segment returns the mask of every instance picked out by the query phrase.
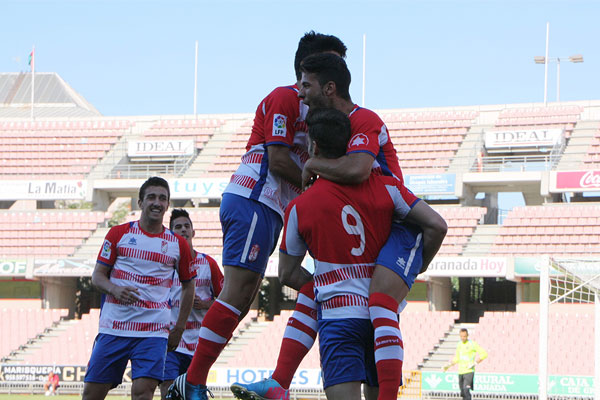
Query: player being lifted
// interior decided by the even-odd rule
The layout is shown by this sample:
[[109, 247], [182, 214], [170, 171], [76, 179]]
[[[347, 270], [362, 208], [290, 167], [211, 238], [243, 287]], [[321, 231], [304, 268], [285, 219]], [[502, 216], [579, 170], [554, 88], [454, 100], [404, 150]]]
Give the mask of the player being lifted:
[[[197, 348], [187, 373], [178, 377], [169, 390], [169, 399], [207, 399], [206, 382], [209, 370], [225, 346], [239, 322], [240, 315], [247, 311], [257, 293], [270, 255], [275, 249], [282, 226], [284, 212], [288, 203], [300, 193], [302, 167], [308, 157], [304, 119], [307, 109], [298, 97], [298, 85], [275, 88], [260, 104], [256, 111], [252, 132], [239, 168], [233, 175], [223, 195], [220, 210], [220, 216], [223, 234], [224, 287], [214, 304], [209, 309], [203, 320]], [[335, 53], [337, 57], [345, 57], [346, 46], [337, 37], [309, 32], [300, 39], [294, 62], [297, 80], [300, 81], [300, 62], [309, 55], [328, 51]]]
[[[372, 173], [392, 176], [403, 183], [403, 178], [396, 153], [384, 123], [374, 112], [354, 104], [349, 96], [350, 74], [343, 59], [332, 54], [318, 54], [306, 58], [301, 62], [302, 76], [299, 95], [310, 108], [331, 107], [348, 114], [351, 124], [352, 135], [345, 155], [335, 159], [316, 158], [307, 160], [303, 173], [303, 185], [318, 175], [334, 182], [353, 184], [364, 182]], [[372, 310], [384, 309], [395, 313], [400, 302], [406, 297], [417, 275], [425, 270], [439, 249], [447, 231], [447, 226], [442, 217], [422, 200], [413, 207], [411, 222], [394, 223], [388, 240], [378, 256], [369, 294], [369, 304]], [[276, 367], [271, 378], [249, 385], [239, 384], [240, 398], [250, 395], [266, 399], [289, 399], [288, 388], [300, 363], [315, 341], [314, 302], [310, 282], [300, 292], [297, 305], [285, 331]], [[377, 336], [390, 336], [390, 332], [379, 334], [378, 330], [385, 331], [389, 328], [375, 326], [376, 340], [376, 358], [380, 389], [378, 399], [395, 399], [401, 382], [403, 351], [396, 343], [402, 343], [398, 321], [392, 324], [396, 336], [394, 340], [378, 341]]]
[[[206, 312], [220, 292], [223, 284], [223, 275], [214, 259], [207, 255], [196, 251], [193, 247], [193, 239], [195, 235], [193, 224], [187, 211], [183, 209], [174, 209], [171, 213], [169, 226], [172, 232], [181, 236], [187, 241], [192, 252], [192, 258], [191, 269], [196, 271], [194, 304], [180, 342], [175, 350], [167, 353], [165, 364], [163, 381], [160, 385], [161, 397], [165, 399], [169, 387], [177, 376], [186, 372], [192, 359], [198, 340], [201, 323]], [[182, 290], [182, 285], [178, 278], [174, 276], [170, 294], [171, 306], [171, 324], [174, 325], [179, 312], [180, 301]]]
[[[291, 202], [286, 212], [279, 268], [282, 282], [298, 289], [312, 279], [300, 265], [308, 248], [315, 261], [314, 281], [317, 306], [319, 342], [324, 389], [329, 400], [361, 400], [361, 382], [366, 382], [365, 397], [369, 400], [377, 398], [377, 371], [374, 358], [378, 352], [391, 350], [374, 349], [374, 329], [370, 319], [369, 300], [369, 288], [377, 256], [390, 234], [393, 217], [400, 219], [410, 218], [411, 211], [420, 201], [394, 177], [371, 174], [367, 180], [355, 185], [343, 185], [321, 178], [299, 197]], [[310, 111], [307, 118], [310, 140], [309, 151], [315, 159], [333, 159], [344, 155], [351, 135], [350, 122], [346, 114], [338, 110], [322, 108]], [[397, 312], [379, 309], [374, 325], [388, 326], [390, 321], [396, 321]], [[402, 343], [395, 343], [396, 348]]]

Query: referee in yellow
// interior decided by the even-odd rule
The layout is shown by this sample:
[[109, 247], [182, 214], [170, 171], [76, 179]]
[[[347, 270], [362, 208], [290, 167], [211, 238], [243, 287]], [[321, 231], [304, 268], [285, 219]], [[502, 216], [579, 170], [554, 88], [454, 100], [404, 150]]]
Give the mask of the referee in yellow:
[[474, 379], [475, 365], [486, 359], [488, 355], [486, 351], [474, 341], [468, 339], [468, 330], [463, 327], [460, 331], [461, 342], [457, 346], [455, 355], [449, 364], [443, 367], [443, 371], [447, 371], [453, 365], [458, 364], [459, 384], [462, 399], [467, 400], [471, 400], [471, 392], [474, 388]]

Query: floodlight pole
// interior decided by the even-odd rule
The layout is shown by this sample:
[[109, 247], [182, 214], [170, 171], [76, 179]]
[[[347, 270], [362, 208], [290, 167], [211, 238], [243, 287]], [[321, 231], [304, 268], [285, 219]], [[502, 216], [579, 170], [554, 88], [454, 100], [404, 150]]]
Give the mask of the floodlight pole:
[[366, 85], [365, 84], [366, 72], [365, 67], [366, 69], [366, 34], [363, 34], [363, 56], [362, 75], [363, 73], [362, 80], [362, 107], [365, 107], [365, 89]]
[[547, 104], [548, 81], [548, 74], [549, 42], [549, 22], [547, 22], [546, 44], [545, 53], [545, 58], [544, 62], [545, 66], [544, 90], [544, 106], [548, 105]]
[[198, 41], [196, 41], [195, 44], [195, 58], [194, 79], [194, 93], [193, 112], [194, 116], [197, 116], [197, 82], [198, 62]]

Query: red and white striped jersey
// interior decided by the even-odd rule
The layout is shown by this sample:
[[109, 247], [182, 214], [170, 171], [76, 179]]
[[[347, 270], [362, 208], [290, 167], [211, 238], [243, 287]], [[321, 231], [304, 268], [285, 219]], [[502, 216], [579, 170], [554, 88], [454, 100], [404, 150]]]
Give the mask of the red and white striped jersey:
[[[216, 261], [211, 257], [202, 253], [197, 253], [195, 258], [192, 262], [191, 268], [196, 271], [195, 286], [195, 297], [204, 300], [213, 300], [218, 296], [222, 289], [223, 285], [223, 275]], [[208, 309], [201, 310], [193, 308], [189, 317], [179, 345], [176, 351], [184, 354], [193, 355], [197, 345], [201, 323]], [[180, 301], [182, 290], [182, 285], [178, 278], [174, 273], [173, 284], [170, 295], [171, 301], [171, 327], [176, 323], [179, 312]]]
[[377, 255], [389, 236], [393, 218], [404, 218], [416, 203], [418, 199], [395, 178], [371, 174], [368, 180], [358, 185], [340, 185], [321, 178], [299, 197], [291, 202], [285, 214], [283, 238], [281, 244], [280, 251], [293, 256], [303, 256], [307, 249], [315, 260], [314, 280], [315, 284], [315, 298], [319, 305], [321, 319], [358, 318], [369, 319], [368, 302], [368, 290]]
[[257, 108], [251, 134], [246, 149], [246, 153], [242, 156], [241, 163], [237, 170], [232, 176], [229, 183], [224, 192], [231, 193], [262, 202], [283, 216], [288, 203], [299, 194], [300, 190], [283, 179], [272, 174], [269, 170], [269, 164], [267, 146], [272, 145], [281, 145], [289, 148], [292, 160], [302, 169], [309, 156], [307, 150], [307, 131], [305, 119], [308, 108], [298, 97], [298, 89], [296, 85], [279, 87], [272, 91], [260, 104]]
[[373, 165], [373, 170], [376, 174], [396, 177], [403, 184], [403, 177], [396, 152], [385, 124], [375, 112], [355, 105], [349, 116], [351, 127], [352, 136], [348, 143], [347, 154], [358, 152], [365, 152], [371, 154], [375, 159]]
[[175, 269], [181, 280], [186, 281], [195, 277], [196, 273], [190, 268], [191, 254], [187, 241], [166, 228], [159, 234], [153, 234], [143, 231], [139, 225], [139, 220], [112, 227], [106, 236], [96, 262], [111, 268], [109, 280], [115, 285], [136, 287], [139, 292], [139, 300], [131, 304], [124, 304], [112, 295], [103, 295], [99, 326], [99, 332], [117, 336], [136, 337], [168, 337], [170, 321], [169, 295]]

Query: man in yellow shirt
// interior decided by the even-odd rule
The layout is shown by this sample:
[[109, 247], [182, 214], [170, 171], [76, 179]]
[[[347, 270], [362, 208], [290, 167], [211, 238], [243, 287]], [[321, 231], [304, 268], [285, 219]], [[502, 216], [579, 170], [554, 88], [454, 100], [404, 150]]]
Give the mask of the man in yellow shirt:
[[475, 365], [486, 359], [488, 355], [486, 351], [474, 341], [468, 339], [468, 330], [463, 327], [460, 331], [461, 342], [457, 346], [456, 352], [454, 357], [449, 364], [443, 367], [443, 371], [447, 371], [452, 366], [458, 363], [459, 385], [461, 393], [462, 399], [467, 400], [471, 400], [471, 391], [474, 387], [473, 382], [474, 379]]

